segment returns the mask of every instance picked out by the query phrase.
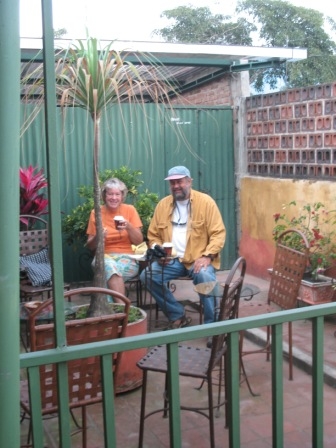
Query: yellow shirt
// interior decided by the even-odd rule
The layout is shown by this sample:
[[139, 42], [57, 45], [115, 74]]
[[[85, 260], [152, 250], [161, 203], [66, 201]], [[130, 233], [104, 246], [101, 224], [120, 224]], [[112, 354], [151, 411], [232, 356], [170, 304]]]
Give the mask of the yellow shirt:
[[[190, 268], [196, 259], [208, 254], [217, 255], [212, 262], [213, 266], [218, 270], [220, 267], [220, 252], [224, 246], [226, 235], [226, 231], [224, 223], [217, 205], [213, 199], [208, 195], [191, 189], [190, 198], [190, 215], [188, 220], [186, 240], [186, 247], [184, 257], [179, 260], [185, 264], [186, 268]], [[157, 244], [161, 245], [172, 240], [172, 218], [174, 207], [174, 200], [172, 194], [162, 199], [157, 205], [149, 227], [148, 233], [149, 245]]]

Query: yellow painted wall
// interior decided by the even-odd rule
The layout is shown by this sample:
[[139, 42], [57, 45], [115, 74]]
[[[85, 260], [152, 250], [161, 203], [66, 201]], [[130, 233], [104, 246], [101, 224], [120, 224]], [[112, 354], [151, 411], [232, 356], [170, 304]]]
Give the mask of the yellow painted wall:
[[274, 226], [273, 214], [282, 212], [282, 205], [295, 200], [299, 206], [307, 203], [322, 202], [328, 210], [336, 209], [336, 183], [327, 181], [313, 181], [286, 179], [279, 179], [255, 177], [246, 177], [241, 179], [240, 198], [240, 207], [241, 229], [239, 248], [239, 253], [247, 259], [247, 271], [251, 274], [264, 278], [268, 278], [267, 269], [273, 265], [274, 249], [274, 242], [272, 238], [272, 230]]

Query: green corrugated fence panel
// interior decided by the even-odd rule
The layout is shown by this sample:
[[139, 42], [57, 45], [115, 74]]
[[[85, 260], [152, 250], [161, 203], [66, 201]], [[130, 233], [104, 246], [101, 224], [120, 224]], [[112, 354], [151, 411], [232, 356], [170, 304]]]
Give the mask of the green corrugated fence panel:
[[[165, 122], [166, 129], [165, 134], [165, 165], [169, 167], [176, 165], [187, 165], [191, 172], [194, 188], [209, 194], [216, 202], [222, 214], [227, 230], [227, 236], [225, 246], [222, 252], [221, 263], [221, 269], [229, 269], [235, 261], [237, 253], [236, 232], [236, 214], [233, 135], [232, 118], [232, 108], [216, 108], [211, 109], [205, 108], [178, 108], [173, 111], [167, 110], [168, 118]], [[180, 132], [187, 137], [183, 139], [178, 133]]]

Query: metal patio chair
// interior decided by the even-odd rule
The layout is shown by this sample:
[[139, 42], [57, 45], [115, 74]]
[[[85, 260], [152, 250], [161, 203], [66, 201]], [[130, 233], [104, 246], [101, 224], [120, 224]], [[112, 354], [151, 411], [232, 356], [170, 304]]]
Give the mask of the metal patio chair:
[[[214, 408], [219, 412], [219, 407], [225, 405], [226, 409], [226, 422], [228, 418], [227, 393], [227, 381], [225, 381], [225, 356], [227, 349], [227, 334], [224, 333], [213, 337], [212, 345], [211, 349], [200, 347], [193, 347], [185, 345], [179, 345], [179, 375], [187, 377], [198, 378], [202, 380], [202, 384], [206, 381], [208, 396], [208, 403], [207, 407], [200, 407], [181, 406], [182, 410], [194, 411], [203, 415], [209, 419], [210, 443], [212, 448], [215, 446], [214, 424]], [[154, 413], [163, 412], [163, 416], [167, 416], [169, 406], [167, 389], [168, 387], [168, 368], [166, 346], [158, 346], [153, 348], [150, 352], [137, 363], [138, 367], [143, 370], [143, 379], [140, 420], [139, 443], [139, 447], [143, 446], [144, 426], [145, 419]], [[223, 295], [220, 301], [218, 321], [233, 319], [237, 318], [241, 290], [245, 274], [246, 266], [246, 262], [244, 258], [240, 257], [235, 263], [230, 272], [226, 280], [224, 286]], [[164, 373], [166, 376], [166, 387], [164, 398], [163, 408], [145, 414], [148, 371]], [[217, 403], [214, 403], [213, 390], [214, 370], [217, 366], [219, 369], [219, 377], [216, 376], [216, 383], [219, 382], [218, 386]], [[224, 398], [221, 402], [221, 396], [222, 388], [224, 388]]]
[[[91, 404], [102, 402], [102, 385], [101, 360], [100, 356], [91, 356], [91, 357], [67, 362], [69, 395], [69, 409], [76, 425], [82, 432], [82, 447], [87, 448], [87, 428], [86, 407]], [[66, 337], [68, 346], [90, 343], [123, 337], [127, 326], [130, 302], [125, 296], [112, 290], [94, 287], [73, 289], [64, 293], [65, 298], [71, 295], [86, 293], [100, 293], [121, 299], [125, 306], [124, 312], [98, 317], [66, 321]], [[42, 365], [40, 369], [40, 383], [42, 416], [52, 415], [57, 416], [58, 410], [58, 390], [56, 365]], [[54, 323], [38, 325], [36, 318], [43, 310], [52, 304], [52, 298], [45, 301], [31, 313], [29, 322], [30, 330], [30, 343], [31, 351], [37, 351], [55, 348], [55, 338]], [[20, 402], [23, 413], [21, 420], [31, 415], [31, 402], [29, 396], [29, 380], [21, 381], [21, 393]], [[115, 385], [122, 353], [111, 354], [111, 359], [114, 383]], [[76, 408], [81, 408], [82, 423], [80, 427], [71, 411]], [[31, 433], [31, 420], [27, 442], [30, 443]], [[114, 394], [116, 389], [114, 386]]]
[[[268, 312], [276, 311], [270, 305], [274, 303], [283, 310], [289, 310], [297, 307], [299, 290], [301, 285], [301, 281], [305, 272], [307, 265], [309, 253], [309, 243], [305, 235], [301, 232], [295, 229], [290, 229], [281, 233], [277, 241], [276, 250], [267, 299]], [[293, 363], [292, 340], [292, 322], [288, 322], [288, 349], [289, 371], [289, 379], [293, 380]], [[271, 328], [267, 325], [267, 333], [265, 346], [259, 350], [243, 351], [242, 354], [244, 356], [251, 353], [266, 352], [267, 360], [270, 360], [271, 350]], [[286, 240], [293, 235], [298, 235], [301, 240], [302, 250], [295, 249], [286, 245]]]

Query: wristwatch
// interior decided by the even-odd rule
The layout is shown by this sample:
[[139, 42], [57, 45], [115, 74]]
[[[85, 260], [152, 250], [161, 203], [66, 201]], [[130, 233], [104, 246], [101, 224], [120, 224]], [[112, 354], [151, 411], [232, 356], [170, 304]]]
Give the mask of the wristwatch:
[[212, 262], [214, 259], [214, 255], [210, 254], [206, 254], [208, 255], [203, 255], [203, 256], [211, 259]]

